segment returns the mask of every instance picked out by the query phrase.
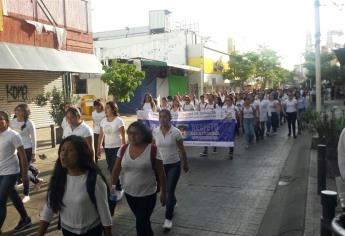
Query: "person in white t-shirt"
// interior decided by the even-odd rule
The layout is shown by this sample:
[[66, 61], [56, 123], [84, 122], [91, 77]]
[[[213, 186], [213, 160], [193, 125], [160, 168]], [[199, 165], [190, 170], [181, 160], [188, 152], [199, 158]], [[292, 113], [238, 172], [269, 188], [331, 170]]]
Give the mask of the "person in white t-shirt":
[[[236, 115], [236, 108], [234, 104], [233, 105], [233, 100], [231, 96], [226, 96], [224, 100], [224, 105], [223, 103], [222, 109], [227, 115], [228, 118], [234, 120], [236, 122], [237, 122]], [[233, 159], [234, 147], [232, 146], [233, 147], [229, 147], [229, 159]], [[235, 129], [233, 131], [235, 134], [236, 126]]]
[[179, 101], [178, 98], [174, 98], [173, 103], [170, 110], [172, 113], [177, 113], [181, 111], [183, 111]]
[[[27, 228], [31, 225], [31, 220], [26, 211], [22, 201], [18, 193], [15, 188], [15, 185], [20, 172], [23, 184], [28, 184], [28, 166], [24, 148], [20, 135], [9, 127], [9, 117], [7, 113], [3, 111], [0, 111], [0, 232], [6, 217], [6, 210], [8, 197], [12, 200], [13, 204], [19, 213], [21, 217], [21, 219], [17, 225], [14, 230], [17, 231]], [[18, 156], [20, 160], [19, 163]]]
[[185, 96], [185, 102], [182, 106], [182, 110], [185, 111], [194, 111], [195, 109], [194, 105], [192, 104], [190, 98], [187, 96]]
[[205, 102], [205, 98], [204, 95], [200, 95], [200, 101], [198, 105], [198, 111], [202, 111], [205, 110], [206, 106], [207, 106], [207, 102]]
[[294, 138], [297, 138], [296, 133], [296, 128], [297, 112], [298, 110], [297, 105], [297, 101], [294, 97], [294, 95], [291, 91], [288, 93], [288, 97], [289, 97], [285, 102], [283, 106], [284, 106], [284, 112], [285, 110], [288, 126], [289, 131], [288, 135], [290, 138], [291, 134], [291, 126], [292, 128], [292, 133]]
[[161, 106], [161, 110], [170, 110], [171, 108], [170, 103], [169, 105], [168, 100], [165, 96], [164, 98], [163, 96]]
[[[106, 116], [102, 102], [98, 99], [99, 100], [95, 100], [93, 106], [94, 106], [94, 110], [92, 113], [93, 126], [94, 138], [94, 149], [97, 150], [98, 146], [98, 142], [100, 130], [100, 124], [101, 122]], [[97, 162], [100, 157], [99, 153], [96, 152], [95, 158], [96, 157], [95, 161]], [[102, 144], [104, 148], [104, 141]]]
[[[217, 107], [218, 104], [215, 103], [214, 96], [213, 94], [209, 94], [207, 95], [208, 97], [208, 102], [205, 107], [204, 110], [207, 111], [215, 111]], [[200, 154], [201, 158], [203, 156], [207, 156], [208, 154], [208, 146], [204, 146], [204, 150]], [[217, 152], [217, 148], [215, 147], [213, 147], [213, 154], [216, 154]]]
[[259, 113], [260, 131], [260, 137], [263, 141], [265, 134], [265, 129], [268, 119], [269, 106], [269, 102], [265, 95], [263, 94], [261, 94], [260, 97], [259, 109]]
[[[100, 131], [98, 143], [97, 152], [100, 156], [101, 148], [101, 144], [104, 140], [105, 145], [104, 150], [108, 167], [109, 172], [112, 173], [113, 168], [116, 161], [118, 151], [121, 146], [126, 143], [125, 136], [125, 124], [122, 118], [119, 117], [118, 108], [116, 103], [111, 101], [106, 103], [105, 111], [106, 113], [106, 118], [103, 119], [100, 124]], [[117, 196], [117, 200], [121, 200], [123, 193], [122, 187], [119, 181], [116, 186]]]
[[157, 108], [151, 94], [150, 93], [146, 93], [144, 96], [144, 98], [141, 108], [141, 110], [151, 112], [156, 112], [157, 110]]
[[81, 119], [81, 115], [79, 109], [74, 107], [70, 107], [67, 111], [66, 116], [68, 122], [68, 126], [64, 129], [63, 138], [67, 138], [68, 136], [75, 135], [85, 138], [93, 158], [95, 157], [94, 145], [93, 140], [93, 132], [91, 128]]
[[162, 228], [169, 230], [172, 228], [172, 220], [174, 213], [174, 209], [177, 202], [175, 194], [175, 190], [180, 176], [181, 168], [181, 160], [182, 162], [183, 171], [187, 172], [189, 171], [189, 167], [187, 159], [187, 155], [183, 143], [183, 138], [180, 130], [171, 124], [171, 113], [167, 110], [163, 110], [159, 112], [159, 116], [160, 126], [154, 129], [153, 132], [154, 143], [157, 145], [159, 155], [163, 161], [166, 178], [167, 194], [166, 205], [165, 220]]
[[243, 126], [245, 134], [246, 144], [246, 148], [247, 148], [253, 143], [254, 133], [254, 126], [256, 122], [257, 116], [257, 112], [258, 112], [254, 106], [252, 104], [252, 97], [248, 95], [245, 99], [244, 102], [242, 109], [241, 115], [243, 122], [242, 126]]
[[62, 121], [61, 126], [62, 129], [65, 130], [65, 128], [69, 125], [66, 117], [66, 114], [69, 108], [72, 107], [72, 104], [68, 102], [67, 102], [63, 104], [63, 108], [65, 115]]
[[160, 188], [160, 201], [163, 207], [166, 202], [166, 179], [162, 160], [157, 151], [157, 147], [152, 143], [153, 139], [151, 131], [144, 124], [139, 121], [136, 121], [129, 125], [127, 132], [129, 145], [123, 145], [119, 150], [117, 159], [112, 174], [111, 182], [113, 186], [118, 182], [118, 179], [121, 172], [123, 173], [122, 182], [127, 202], [136, 219], [136, 231], [138, 236], [142, 235], [145, 236], [153, 235], [150, 219], [156, 204], [158, 185]]
[[[54, 214], [59, 214], [60, 218], [60, 224], [63, 235], [77, 235], [112, 236], [112, 220], [108, 203], [108, 189], [106, 180], [101, 171], [94, 162], [92, 155], [84, 138], [76, 135], [71, 135], [62, 141], [59, 147], [58, 156], [52, 175], [47, 193], [47, 202], [44, 206], [40, 216], [40, 220], [38, 236], [43, 236], [48, 228], [49, 224], [53, 219]], [[91, 173], [94, 177], [94, 200], [90, 199], [92, 193], [88, 192], [88, 187], [90, 183]]]
[[[33, 173], [29, 177], [30, 181], [35, 184], [35, 189], [38, 190], [43, 182], [43, 180], [37, 177], [39, 173], [38, 169], [31, 164], [36, 161], [36, 142], [37, 144], [36, 137], [36, 132], [34, 123], [29, 119], [30, 114], [30, 110], [27, 104], [19, 104], [15, 109], [15, 118], [10, 121], [10, 127], [17, 132], [18, 132], [22, 139], [23, 145], [25, 150], [27, 161], [29, 166], [29, 170]], [[23, 185], [23, 195], [24, 193], [23, 203], [27, 203], [30, 199], [29, 192], [29, 185]]]

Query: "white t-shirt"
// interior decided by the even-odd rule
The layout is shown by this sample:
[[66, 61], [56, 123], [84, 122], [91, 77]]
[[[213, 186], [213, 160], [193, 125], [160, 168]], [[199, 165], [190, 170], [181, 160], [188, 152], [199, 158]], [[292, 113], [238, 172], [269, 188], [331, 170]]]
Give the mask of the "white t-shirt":
[[200, 111], [202, 111], [206, 109], [204, 108], [208, 105], [207, 104], [206, 102], [201, 102], [198, 104], [199, 110]]
[[182, 108], [184, 112], [185, 111], [194, 111], [195, 109], [194, 105], [192, 103], [186, 104], [187, 103], [183, 104]]
[[[141, 197], [148, 196], [154, 194], [157, 190], [157, 185], [155, 173], [152, 167], [151, 156], [151, 143], [146, 148], [142, 154], [135, 159], [132, 159], [129, 154], [130, 145], [128, 145], [121, 162], [122, 170], [123, 173], [122, 178], [122, 186], [125, 192], [130, 195], [136, 197]], [[120, 157], [122, 146], [119, 150], [117, 156]], [[156, 158], [161, 160], [157, 154]]]
[[260, 122], [267, 121], [268, 117], [269, 105], [269, 101], [266, 99], [262, 99], [264, 100], [260, 101], [259, 105], [260, 113]]
[[274, 112], [278, 112], [276, 107], [278, 106], [279, 102], [276, 100], [274, 100], [270, 101], [269, 99], [269, 114], [273, 113]]
[[147, 111], [152, 112], [153, 111], [151, 105], [151, 103], [144, 103], [143, 107], [142, 108], [143, 111]]
[[216, 109], [216, 104], [214, 103], [210, 104], [208, 103], [205, 108], [204, 110], [212, 111]]
[[93, 130], [95, 134], [99, 134], [100, 130], [100, 124], [102, 120], [106, 117], [106, 115], [104, 111], [102, 111], [98, 113], [97, 111], [93, 111], [92, 113], [93, 125]]
[[23, 146], [21, 138], [19, 134], [10, 128], [8, 128], [8, 129], [0, 133], [0, 175], [9, 175], [16, 174], [20, 172], [19, 162], [17, 154], [17, 148], [21, 146]]
[[121, 141], [121, 137], [120, 128], [125, 126], [124, 122], [120, 117], [116, 117], [113, 121], [109, 122], [106, 117], [102, 120], [100, 126], [103, 130], [104, 136], [105, 148], [115, 148], [120, 147], [122, 143]]
[[[63, 199], [64, 207], [63, 205], [60, 213], [61, 221], [61, 225], [63, 228], [76, 234], [85, 234], [89, 229], [96, 227], [100, 222], [104, 226], [112, 226], [112, 220], [108, 206], [108, 199], [106, 185], [99, 175], [97, 175], [95, 190], [95, 194], [97, 209], [90, 199], [86, 186], [87, 174], [83, 174], [79, 176], [73, 176], [67, 175], [67, 177]], [[53, 218], [54, 213], [46, 203], [40, 215], [40, 219], [43, 221], [50, 222]]]
[[340, 174], [343, 180], [345, 180], [345, 128], [344, 128], [341, 133], [339, 139], [337, 148], [338, 152], [338, 164], [340, 172]]
[[236, 121], [236, 109], [235, 105], [232, 105], [228, 107], [225, 103], [222, 108], [223, 111], [228, 115], [230, 119], [235, 119]]
[[32, 152], [33, 154], [36, 153], [36, 131], [35, 126], [33, 122], [27, 119], [26, 126], [22, 131], [21, 127], [24, 125], [24, 121], [20, 122], [19, 122], [17, 118], [14, 118], [14, 119], [10, 121], [10, 127], [18, 133], [21, 137], [23, 144], [24, 149], [32, 148]]
[[65, 128], [63, 134], [63, 138], [70, 137], [68, 136], [74, 135], [86, 138], [87, 137], [92, 137], [93, 140], [93, 132], [91, 128], [83, 121], [82, 123], [72, 130], [71, 126], [69, 125]]
[[248, 108], [244, 106], [243, 107], [243, 118], [245, 119], [249, 119], [254, 118], [254, 111], [255, 109], [253, 105], [249, 105], [251, 106]]
[[170, 110], [171, 108], [170, 104], [168, 103], [164, 106], [165, 105], [161, 105], [161, 110]]
[[69, 124], [68, 124], [66, 116], [65, 116], [62, 121], [61, 126], [64, 131], [68, 125], [69, 127]]
[[156, 144], [158, 148], [158, 152], [160, 156], [163, 161], [163, 164], [170, 164], [175, 163], [180, 161], [180, 157], [178, 152], [178, 148], [176, 142], [177, 141], [179, 141], [183, 139], [182, 134], [179, 129], [173, 126], [172, 125], [170, 129], [164, 136], [159, 126], [153, 130], [153, 136]]
[[292, 100], [289, 100], [289, 99], [284, 102], [284, 103], [286, 107], [286, 112], [289, 113], [296, 112], [296, 109], [297, 101], [294, 97]]
[[237, 102], [235, 104], [238, 109], [238, 110], [242, 110], [243, 104], [244, 104], [244, 100], [240, 99], [242, 100], [235, 101]]

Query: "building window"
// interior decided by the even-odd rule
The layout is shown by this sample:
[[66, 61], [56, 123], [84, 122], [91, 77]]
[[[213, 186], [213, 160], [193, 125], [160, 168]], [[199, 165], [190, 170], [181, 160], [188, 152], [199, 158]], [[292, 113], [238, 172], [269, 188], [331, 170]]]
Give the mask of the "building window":
[[80, 78], [79, 74], [72, 74], [73, 88], [73, 94], [87, 94], [87, 80], [85, 79], [80, 79]]

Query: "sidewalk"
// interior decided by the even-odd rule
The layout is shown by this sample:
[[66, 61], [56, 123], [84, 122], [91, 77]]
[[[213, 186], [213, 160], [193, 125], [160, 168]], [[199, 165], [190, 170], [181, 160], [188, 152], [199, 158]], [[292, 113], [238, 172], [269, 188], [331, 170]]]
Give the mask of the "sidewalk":
[[[310, 155], [309, 177], [308, 182], [308, 190], [306, 211], [305, 226], [304, 236], [320, 236], [320, 218], [322, 214], [322, 210], [321, 201], [320, 195], [317, 194], [317, 150], [311, 150]], [[341, 115], [345, 109], [345, 107], [342, 100], [331, 100], [324, 103], [336, 109], [336, 115]], [[326, 183], [326, 189], [329, 190], [336, 191], [335, 179], [327, 178]], [[339, 205], [336, 210], [336, 215], [342, 212], [342, 211]]]

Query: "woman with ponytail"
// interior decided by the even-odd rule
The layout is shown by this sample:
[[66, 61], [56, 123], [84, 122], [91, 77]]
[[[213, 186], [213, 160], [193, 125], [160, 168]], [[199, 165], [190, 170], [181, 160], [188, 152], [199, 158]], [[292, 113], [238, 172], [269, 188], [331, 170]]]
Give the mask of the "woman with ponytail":
[[[38, 189], [42, 183], [42, 179], [37, 178], [39, 173], [38, 169], [31, 165], [31, 163], [36, 161], [36, 132], [34, 123], [29, 119], [30, 114], [30, 110], [27, 104], [19, 104], [15, 109], [15, 114], [14, 118], [10, 123], [10, 127], [17, 132], [18, 132], [22, 139], [28, 163], [29, 169], [32, 173], [29, 177], [31, 182], [35, 183], [35, 188]], [[22, 201], [25, 203], [30, 200], [29, 191], [29, 182], [23, 185], [23, 191], [24, 197]]]

